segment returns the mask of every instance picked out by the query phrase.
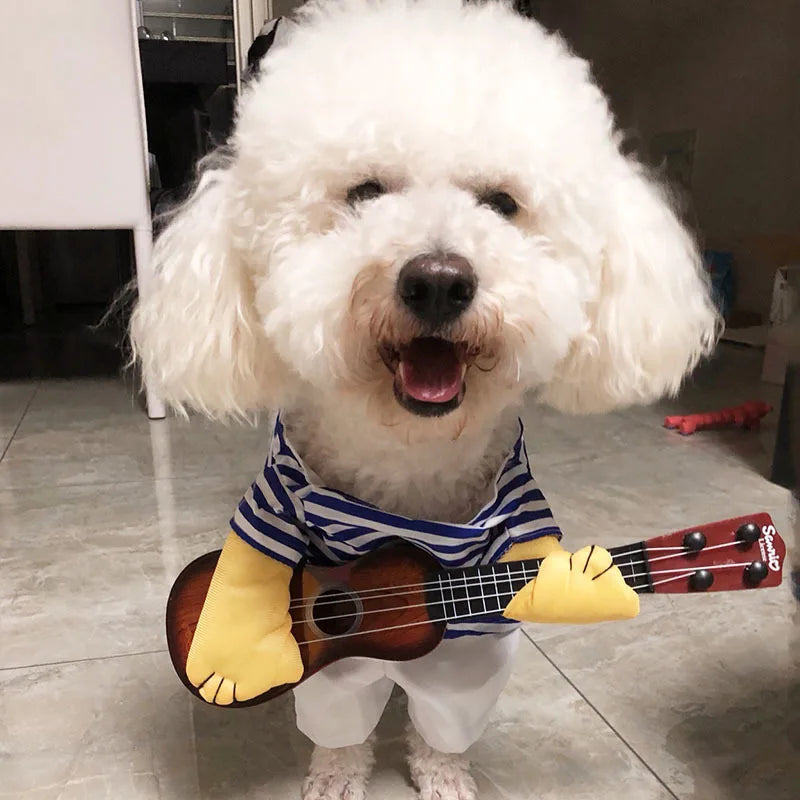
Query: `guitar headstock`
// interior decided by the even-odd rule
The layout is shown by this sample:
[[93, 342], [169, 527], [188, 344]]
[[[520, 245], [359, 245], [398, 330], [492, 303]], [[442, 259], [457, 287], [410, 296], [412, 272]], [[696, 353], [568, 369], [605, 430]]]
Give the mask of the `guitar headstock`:
[[780, 585], [786, 548], [768, 513], [758, 513], [693, 527], [645, 541], [636, 546], [637, 552], [628, 559], [624, 548], [616, 548], [612, 551], [614, 559], [628, 582], [639, 591], [661, 593], [709, 592], [772, 587]]

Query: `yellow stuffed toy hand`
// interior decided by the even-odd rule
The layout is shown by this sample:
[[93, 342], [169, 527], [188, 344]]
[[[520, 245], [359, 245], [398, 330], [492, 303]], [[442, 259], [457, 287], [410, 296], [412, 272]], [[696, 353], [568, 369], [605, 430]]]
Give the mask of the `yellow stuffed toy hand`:
[[264, 555], [232, 532], [226, 542], [214, 573], [192, 642], [186, 665], [186, 675], [207, 702], [222, 705], [248, 700], [282, 684], [296, 682], [302, 677], [303, 669], [299, 648], [291, 633], [291, 619], [288, 612], [291, 568]]
[[558, 549], [552, 549], [542, 562], [537, 576], [515, 595], [504, 611], [504, 617], [530, 622], [579, 624], [633, 618], [639, 613], [639, 596], [627, 585], [608, 552], [600, 547], [584, 547], [574, 554]]

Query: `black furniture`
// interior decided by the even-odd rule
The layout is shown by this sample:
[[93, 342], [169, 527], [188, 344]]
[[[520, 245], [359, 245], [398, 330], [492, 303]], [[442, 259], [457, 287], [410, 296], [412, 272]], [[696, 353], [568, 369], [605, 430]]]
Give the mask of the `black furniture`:
[[149, 149], [156, 156], [163, 190], [179, 190], [193, 181], [195, 164], [214, 144], [226, 140], [232, 123], [236, 79], [235, 66], [228, 64], [227, 44], [220, 42], [207, 42], [141, 39], [139, 44], [144, 90]]
[[771, 475], [771, 481], [800, 494], [800, 361], [787, 366], [780, 411]]

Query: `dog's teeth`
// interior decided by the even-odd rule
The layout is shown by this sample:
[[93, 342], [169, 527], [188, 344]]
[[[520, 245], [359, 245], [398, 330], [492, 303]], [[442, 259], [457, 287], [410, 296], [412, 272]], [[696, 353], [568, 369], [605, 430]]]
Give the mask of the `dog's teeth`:
[[397, 370], [400, 378], [403, 383], [405, 383], [407, 375], [406, 372], [406, 363], [401, 360], [398, 363]]

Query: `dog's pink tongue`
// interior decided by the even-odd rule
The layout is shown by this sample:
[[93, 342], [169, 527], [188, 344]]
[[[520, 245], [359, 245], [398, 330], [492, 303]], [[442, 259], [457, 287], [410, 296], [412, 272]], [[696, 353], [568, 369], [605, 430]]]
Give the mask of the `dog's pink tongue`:
[[462, 365], [454, 345], [450, 342], [435, 338], [417, 338], [401, 351], [398, 372], [400, 387], [407, 395], [419, 401], [433, 403], [445, 403], [457, 396], [461, 390], [463, 374]]

